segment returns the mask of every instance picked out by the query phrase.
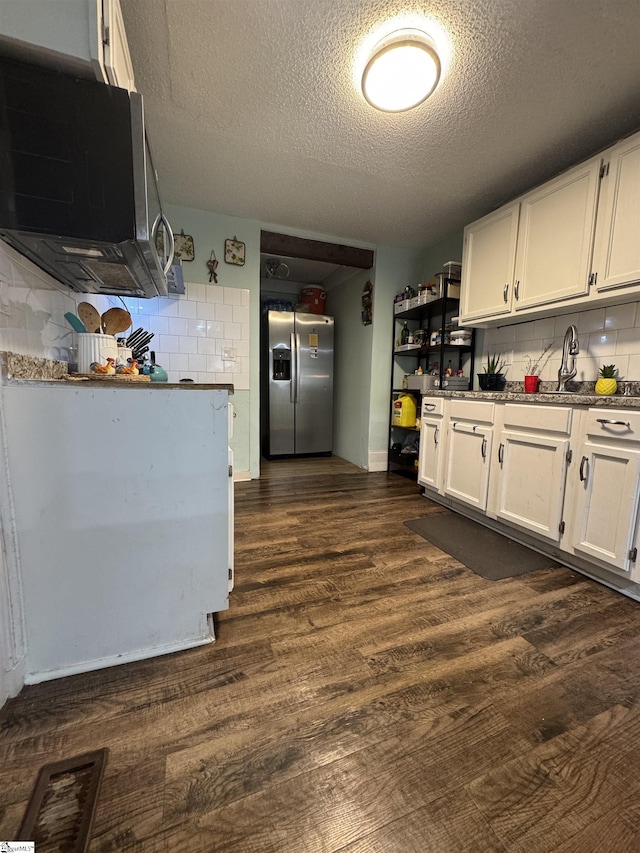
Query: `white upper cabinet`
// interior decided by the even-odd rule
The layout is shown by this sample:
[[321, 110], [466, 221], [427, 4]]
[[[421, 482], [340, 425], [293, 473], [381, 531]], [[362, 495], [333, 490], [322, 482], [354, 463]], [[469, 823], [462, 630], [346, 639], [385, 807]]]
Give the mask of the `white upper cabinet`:
[[512, 301], [518, 224], [520, 203], [513, 203], [497, 210], [465, 228], [464, 235], [460, 313], [462, 321], [506, 314], [510, 313]]
[[593, 265], [597, 291], [602, 292], [632, 284], [640, 284], [640, 133], [623, 141], [610, 150], [602, 182], [597, 226]]
[[620, 142], [603, 153], [571, 169], [465, 228], [460, 310], [461, 323], [485, 326], [557, 314], [560, 309], [571, 311], [624, 302], [637, 297], [640, 286], [640, 137], [640, 133]]
[[18, 0], [3, 0], [0, 16], [1, 38], [37, 53], [40, 60], [55, 67], [75, 73], [95, 76], [97, 80], [131, 90], [135, 89], [133, 70], [119, 0]]
[[522, 197], [517, 243], [514, 295], [514, 310], [518, 311], [588, 294], [601, 164], [601, 158], [597, 157], [570, 170]]
[[588, 296], [601, 164], [599, 156], [568, 171], [467, 227], [464, 233], [461, 296], [461, 323], [511, 317], [515, 319], [519, 313], [538, 311], [561, 301]]

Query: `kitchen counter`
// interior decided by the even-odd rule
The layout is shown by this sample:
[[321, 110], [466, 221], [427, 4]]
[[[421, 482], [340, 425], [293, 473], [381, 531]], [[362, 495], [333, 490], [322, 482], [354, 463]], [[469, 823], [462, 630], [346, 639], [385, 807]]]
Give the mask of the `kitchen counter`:
[[79, 388], [95, 388], [99, 387], [136, 389], [163, 388], [186, 390], [225, 390], [232, 394], [235, 387], [231, 384], [222, 384], [187, 382], [172, 383], [135, 381], [120, 379], [115, 376], [107, 377], [94, 377], [68, 374], [68, 363], [34, 356], [27, 356], [3, 351], [0, 355], [0, 375], [4, 384], [25, 384], [37, 386], [74, 385]]
[[[561, 394], [555, 393], [548, 393], [549, 388], [533, 393], [524, 393], [522, 383], [507, 383], [505, 390], [493, 392], [487, 391], [465, 391], [431, 390], [427, 391], [428, 396], [462, 399], [479, 399], [500, 402], [512, 402], [532, 404], [542, 404], [584, 406], [595, 407], [640, 409], [640, 382], [624, 383], [629, 386], [631, 393], [627, 395], [619, 393], [609, 396], [596, 395], [593, 391], [595, 383], [576, 383], [576, 390]], [[545, 383], [551, 387], [557, 383]]]

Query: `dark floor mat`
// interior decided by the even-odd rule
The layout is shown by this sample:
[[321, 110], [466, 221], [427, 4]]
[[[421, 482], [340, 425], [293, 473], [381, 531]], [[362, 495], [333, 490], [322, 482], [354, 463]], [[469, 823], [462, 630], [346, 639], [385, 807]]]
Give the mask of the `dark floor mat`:
[[554, 560], [514, 541], [455, 512], [449, 511], [407, 521], [406, 526], [487, 580], [499, 580], [520, 575], [533, 571], [559, 566]]
[[51, 853], [61, 851], [72, 853], [84, 853], [88, 849], [97, 801], [108, 750], [102, 749], [42, 766], [17, 839], [35, 841], [37, 853]]

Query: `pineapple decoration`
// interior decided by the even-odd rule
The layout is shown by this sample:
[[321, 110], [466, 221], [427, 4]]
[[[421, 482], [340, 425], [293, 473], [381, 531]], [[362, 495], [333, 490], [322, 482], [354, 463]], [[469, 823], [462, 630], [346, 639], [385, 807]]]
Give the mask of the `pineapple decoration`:
[[600, 368], [599, 377], [595, 386], [595, 392], [599, 395], [612, 395], [616, 393], [617, 389], [617, 379], [616, 381], [617, 368], [612, 364], [610, 365], [604, 365]]

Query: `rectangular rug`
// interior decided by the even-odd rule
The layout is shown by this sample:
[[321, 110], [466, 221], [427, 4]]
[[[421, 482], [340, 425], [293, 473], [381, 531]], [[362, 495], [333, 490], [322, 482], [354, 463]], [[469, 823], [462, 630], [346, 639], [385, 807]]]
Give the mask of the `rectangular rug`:
[[559, 564], [552, 559], [512, 540], [456, 512], [448, 511], [410, 520], [405, 522], [406, 526], [487, 580], [499, 580], [543, 569], [559, 567]]

